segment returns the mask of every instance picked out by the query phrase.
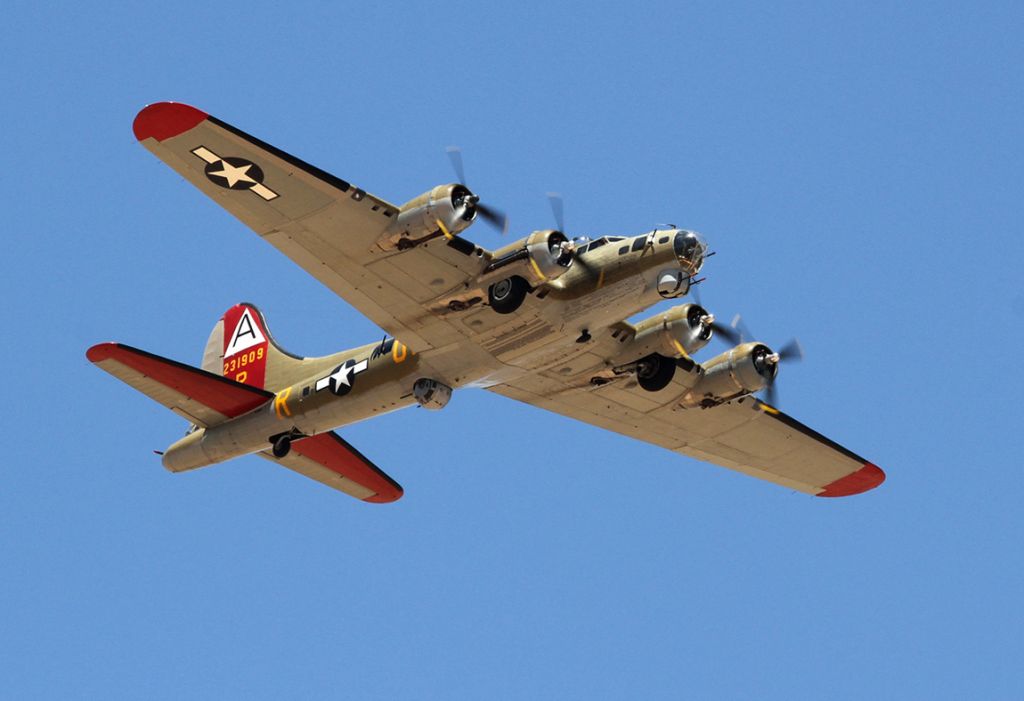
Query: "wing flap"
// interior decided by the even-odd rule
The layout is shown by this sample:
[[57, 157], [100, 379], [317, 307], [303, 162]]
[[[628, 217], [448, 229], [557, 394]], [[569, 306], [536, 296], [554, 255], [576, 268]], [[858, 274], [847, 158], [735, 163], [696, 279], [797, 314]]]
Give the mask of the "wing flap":
[[86, 354], [89, 360], [105, 371], [182, 416], [204, 427], [212, 426], [256, 408], [274, 397], [272, 393], [169, 359], [119, 343], [103, 343], [91, 347]]
[[260, 456], [363, 501], [374, 503], [386, 503], [398, 500], [403, 494], [403, 488], [336, 433], [329, 432], [294, 441], [290, 453], [284, 458], [276, 458], [269, 450], [260, 452]]

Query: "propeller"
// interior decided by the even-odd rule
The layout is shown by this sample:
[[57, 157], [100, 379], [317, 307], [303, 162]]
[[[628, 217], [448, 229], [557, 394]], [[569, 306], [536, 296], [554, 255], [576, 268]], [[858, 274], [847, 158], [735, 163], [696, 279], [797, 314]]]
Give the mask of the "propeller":
[[464, 167], [460, 148], [456, 146], [449, 146], [445, 148], [456, 174], [459, 183], [464, 185], [466, 184], [464, 171]]
[[804, 353], [802, 347], [797, 339], [793, 338], [782, 347], [777, 353], [781, 361], [801, 361], [804, 357]]
[[[714, 314], [709, 313], [701, 319], [706, 326], [710, 327], [716, 336], [721, 338], [732, 345], [737, 345], [742, 342], [741, 335], [734, 327], [724, 325], [717, 321]], [[697, 282], [691, 282], [691, 290], [695, 303], [702, 308], [705, 308], [701, 300], [701, 296], [699, 292], [699, 281]]]
[[731, 321], [730, 326], [738, 335], [739, 341], [741, 343], [745, 342], [753, 337], [748, 328], [743, 321], [741, 315], [737, 313]]
[[[766, 354], [763, 358], [764, 363], [773, 367], [767, 376], [767, 385], [764, 391], [764, 402], [773, 407], [777, 406], [778, 400], [778, 391], [775, 384], [778, 374], [778, 366], [783, 362], [798, 362], [803, 360], [804, 354], [802, 347], [797, 339], [793, 338], [776, 351]], [[738, 313], [734, 318], [731, 325], [738, 333], [740, 342], [744, 342], [748, 339], [753, 337], [748, 328], [743, 322], [741, 317]]]
[[[505, 213], [497, 209], [479, 202], [479, 197], [472, 195], [476, 199], [473, 203], [478, 213], [483, 219], [496, 228], [504, 235], [509, 229], [509, 220]], [[455, 146], [449, 146], [445, 149], [460, 184], [466, 186], [463, 160], [460, 147]]]
[[[778, 400], [778, 392], [775, 383], [778, 373], [778, 366], [783, 362], [798, 362], [804, 359], [804, 352], [798, 340], [794, 337], [775, 352], [764, 346], [765, 352], [754, 360], [772, 368], [762, 375], [766, 377], [767, 384], [764, 390], [765, 403], [775, 407]], [[743, 321], [742, 316], [737, 313], [727, 327], [713, 321], [711, 314], [711, 328], [726, 341], [733, 345], [744, 343], [755, 338]]]
[[[797, 362], [803, 359], [803, 352], [798, 340], [794, 338], [779, 350], [766, 357], [765, 361], [769, 363], [777, 365], [783, 362]], [[764, 392], [764, 399], [767, 404], [773, 407], [777, 406], [778, 402], [778, 391], [776, 387], [777, 370], [771, 374]]]
[[562, 195], [556, 192], [548, 192], [546, 194], [550, 204], [556, 224], [557, 230], [565, 232], [564, 219], [564, 201]]
[[[716, 321], [715, 315], [711, 313], [706, 313], [701, 319], [702, 323], [713, 331], [715, 335], [735, 346], [741, 343], [741, 338], [739, 333], [733, 327], [724, 325]], [[692, 296], [695, 303], [703, 309], [706, 309], [702, 302], [700, 290], [700, 283], [703, 282], [704, 278], [697, 280], [691, 280], [690, 285], [689, 292]]]
[[[564, 200], [561, 194], [556, 192], [547, 192], [546, 195], [549, 201], [558, 231], [565, 233], [564, 210]], [[576, 244], [571, 240], [566, 240], [561, 245], [561, 255], [572, 255], [577, 264], [589, 270], [590, 266], [581, 258], [575, 256], [576, 250]]]

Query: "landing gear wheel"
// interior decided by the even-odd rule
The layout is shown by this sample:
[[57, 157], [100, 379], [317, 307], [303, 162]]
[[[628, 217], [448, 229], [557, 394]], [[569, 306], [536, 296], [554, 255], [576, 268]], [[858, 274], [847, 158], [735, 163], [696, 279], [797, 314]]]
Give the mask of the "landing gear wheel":
[[499, 314], [510, 314], [520, 307], [528, 291], [528, 284], [522, 277], [514, 276], [495, 282], [488, 290], [489, 305]]
[[290, 451], [291, 443], [291, 437], [287, 435], [281, 435], [273, 443], [272, 451], [274, 456], [279, 459], [286, 457]]
[[663, 389], [672, 381], [676, 367], [675, 360], [659, 354], [655, 353], [640, 360], [637, 366], [637, 379], [640, 386], [646, 391], [655, 392]]

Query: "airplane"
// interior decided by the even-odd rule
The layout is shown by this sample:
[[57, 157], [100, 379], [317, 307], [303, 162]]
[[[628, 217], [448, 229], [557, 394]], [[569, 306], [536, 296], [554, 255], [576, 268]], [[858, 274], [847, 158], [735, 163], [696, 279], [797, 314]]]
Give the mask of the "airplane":
[[[711, 252], [702, 235], [669, 225], [636, 235], [571, 240], [560, 229], [542, 229], [491, 252], [460, 235], [478, 219], [507, 226], [507, 219], [466, 187], [458, 160], [458, 183], [439, 185], [398, 207], [183, 102], [162, 102], [145, 106], [133, 121], [134, 135], [144, 147], [385, 331], [384, 339], [322, 357], [304, 358], [284, 351], [272, 337], [263, 314], [251, 303], [234, 304], [214, 325], [198, 368], [119, 343], [102, 343], [87, 349], [88, 360], [188, 420], [188, 433], [161, 453], [164, 467], [175, 474], [253, 453], [369, 503], [393, 502], [403, 495], [401, 486], [333, 430], [408, 406], [443, 409], [457, 388], [476, 387], [804, 493], [824, 497], [842, 497], [872, 490], [886, 479], [879, 467], [754, 396], [772, 389], [785, 354], [721, 324], [698, 303], [684, 303], [635, 323], [625, 321], [658, 302], [686, 297]], [[692, 359], [717, 333], [734, 345], [703, 363]], [[543, 440], [543, 424], [530, 436], [508, 436], [514, 443]]]

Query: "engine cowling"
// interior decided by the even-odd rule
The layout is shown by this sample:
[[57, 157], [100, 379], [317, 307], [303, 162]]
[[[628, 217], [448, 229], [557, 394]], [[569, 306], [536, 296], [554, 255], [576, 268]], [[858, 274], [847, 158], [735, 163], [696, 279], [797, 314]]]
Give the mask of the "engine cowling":
[[562, 232], [555, 230], [542, 230], [534, 232], [528, 236], [495, 252], [490, 263], [485, 270], [485, 276], [496, 278], [504, 278], [516, 275], [522, 277], [533, 287], [558, 278], [570, 269], [574, 259], [574, 249], [572, 244]]
[[475, 220], [479, 198], [462, 184], [449, 184], [438, 186], [402, 205], [394, 223], [388, 228], [388, 233], [381, 243], [384, 248], [404, 248], [413, 246], [422, 239], [439, 233], [456, 234], [467, 228]]
[[645, 357], [653, 352], [664, 356], [677, 358], [697, 352], [708, 343], [712, 335], [711, 323], [713, 319], [704, 308], [696, 304], [677, 305], [665, 312], [643, 320], [636, 324], [634, 338], [620, 353], [621, 359], [633, 359]]
[[760, 343], [746, 343], [737, 346], [703, 364], [700, 380], [678, 400], [680, 405], [692, 407], [711, 407], [732, 399], [757, 392], [767, 387], [774, 379], [778, 371], [777, 357], [770, 348]]

